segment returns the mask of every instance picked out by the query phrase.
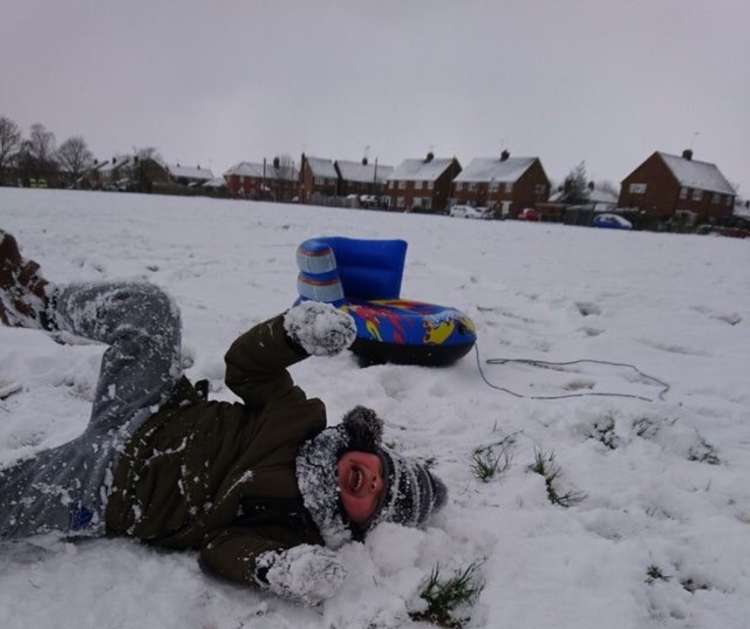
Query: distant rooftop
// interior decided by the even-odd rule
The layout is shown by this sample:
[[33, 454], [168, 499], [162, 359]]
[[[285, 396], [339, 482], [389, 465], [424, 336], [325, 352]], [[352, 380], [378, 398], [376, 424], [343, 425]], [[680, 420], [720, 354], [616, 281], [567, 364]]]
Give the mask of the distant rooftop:
[[428, 161], [423, 158], [418, 159], [406, 159], [399, 164], [394, 170], [388, 179], [395, 181], [436, 181], [450, 165], [454, 158], [434, 158]]
[[734, 195], [734, 190], [715, 164], [701, 161], [694, 160], [662, 152], [658, 152], [678, 181], [681, 186], [725, 194]]
[[229, 168], [224, 174], [225, 177], [233, 175], [244, 176], [256, 178], [279, 179], [290, 181], [296, 181], [298, 178], [298, 171], [292, 166], [275, 169], [272, 162], [266, 162], [265, 167], [263, 163], [255, 163], [243, 161], [236, 164]]
[[503, 161], [499, 158], [475, 158], [468, 165], [453, 181], [458, 182], [489, 182], [494, 181], [500, 183], [514, 183], [524, 174], [537, 158], [533, 157], [510, 157]]
[[377, 171], [374, 163], [365, 165], [360, 162], [355, 161], [337, 160], [337, 165], [342, 178], [347, 181], [367, 183], [373, 183], [377, 177], [377, 182], [381, 183], [386, 181], [393, 172], [394, 167], [380, 164], [377, 164]]
[[201, 168], [199, 165], [194, 167], [177, 164], [167, 164], [167, 169], [172, 176], [176, 178], [184, 178], [197, 179], [207, 181], [213, 178], [214, 176], [211, 170], [206, 168]]
[[338, 179], [338, 174], [335, 169], [333, 161], [334, 160], [309, 156], [304, 156], [309, 165], [312, 173], [314, 177], [320, 177]]

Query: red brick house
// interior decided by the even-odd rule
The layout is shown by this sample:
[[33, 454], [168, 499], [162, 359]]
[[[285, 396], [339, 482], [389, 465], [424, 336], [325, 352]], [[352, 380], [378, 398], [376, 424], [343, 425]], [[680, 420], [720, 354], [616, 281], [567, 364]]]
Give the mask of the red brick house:
[[503, 151], [499, 158], [475, 158], [469, 164], [453, 181], [452, 199], [454, 203], [488, 207], [494, 210], [499, 217], [516, 216], [521, 210], [528, 207], [535, 208], [537, 204], [548, 200], [550, 192], [550, 182], [538, 157], [510, 157], [509, 151]]
[[431, 152], [423, 159], [406, 159], [398, 165], [388, 179], [386, 187], [386, 194], [389, 199], [390, 208], [397, 211], [411, 211], [431, 213], [442, 212], [446, 210], [451, 192], [451, 184], [453, 180], [461, 171], [461, 166], [456, 158], [435, 158]]
[[334, 197], [339, 195], [339, 174], [335, 167], [333, 160], [308, 156], [302, 153], [299, 177], [300, 200], [304, 203], [317, 203], [324, 197]]
[[361, 162], [341, 160], [335, 161], [335, 167], [339, 176], [339, 187], [338, 192], [339, 196], [358, 195], [382, 196], [385, 191], [386, 182], [393, 172], [393, 167], [376, 163], [370, 165], [365, 157]]
[[671, 155], [657, 150], [622, 181], [618, 205], [622, 208], [636, 208], [648, 218], [659, 220], [677, 217], [691, 223], [708, 220], [719, 220], [731, 217], [736, 194], [733, 188], [714, 163], [693, 160], [692, 150], [685, 150], [681, 156]]
[[284, 202], [291, 202], [298, 195], [298, 182], [299, 174], [293, 164], [283, 164], [276, 158], [271, 162], [256, 163], [248, 162], [241, 162], [233, 166], [224, 173], [224, 178], [228, 189], [231, 196], [257, 200], [268, 200]]

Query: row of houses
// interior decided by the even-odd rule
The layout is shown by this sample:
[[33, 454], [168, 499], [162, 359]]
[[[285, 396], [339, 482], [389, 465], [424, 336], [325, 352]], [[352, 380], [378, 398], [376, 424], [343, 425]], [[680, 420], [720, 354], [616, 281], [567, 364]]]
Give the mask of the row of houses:
[[[375, 162], [328, 159], [302, 154], [298, 168], [290, 157], [235, 164], [219, 178], [209, 168], [165, 162], [154, 154], [144, 153], [114, 156], [111, 160], [94, 164], [81, 178], [77, 187], [101, 189], [227, 196], [239, 198], [326, 205], [364, 205], [402, 212], [443, 213], [456, 204], [487, 208], [496, 218], [517, 217], [525, 208], [533, 208], [548, 220], [560, 220], [571, 204], [565, 202], [566, 190], [554, 190], [539, 157], [514, 157], [506, 149], [497, 156], [473, 158], [464, 169], [456, 157], [435, 157], [431, 151], [423, 158], [407, 158], [395, 167]], [[619, 192], [589, 186], [584, 212], [616, 210], [643, 226], [676, 220], [688, 225], [706, 221], [721, 222], [731, 218], [735, 208], [736, 192], [716, 164], [694, 159], [692, 150], [684, 150], [680, 156], [656, 150], [622, 180]]]
[[[512, 157], [506, 149], [499, 156], [474, 158], [464, 169], [456, 157], [442, 158], [429, 153], [423, 158], [405, 159], [396, 167], [374, 163], [327, 159], [302, 154], [299, 171], [292, 164], [240, 162], [223, 174], [230, 194], [239, 197], [328, 205], [332, 200], [352, 197], [373, 199], [378, 206], [395, 211], [408, 212], [443, 213], [455, 203], [487, 208], [498, 218], [515, 217], [526, 208], [536, 209], [545, 216], [559, 219], [564, 191], [554, 190], [539, 157]], [[694, 159], [692, 150], [686, 150], [679, 156], [657, 150], [622, 180], [619, 195], [590, 185], [587, 195], [587, 204], [592, 211], [616, 210], [633, 215], [643, 223], [663, 221], [677, 218], [692, 222], [726, 219], [732, 215], [736, 196], [734, 189], [715, 164]]]

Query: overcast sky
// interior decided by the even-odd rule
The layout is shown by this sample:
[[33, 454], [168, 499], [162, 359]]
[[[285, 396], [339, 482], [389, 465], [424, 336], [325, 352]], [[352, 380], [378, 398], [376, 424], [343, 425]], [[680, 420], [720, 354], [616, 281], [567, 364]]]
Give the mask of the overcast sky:
[[582, 159], [594, 178], [618, 181], [656, 149], [678, 154], [692, 143], [696, 158], [714, 162], [750, 197], [750, 6], [748, 0], [675, 0], [417, 1], [413, 0], [325, 1], [131, 0], [125, 1], [3, 0], [0, 15], [0, 111], [25, 129], [39, 121], [55, 132], [59, 143], [72, 134], [83, 134], [100, 160], [142, 146], [156, 146], [166, 160], [210, 166], [218, 175], [235, 162], [289, 153], [298, 161], [300, 153], [343, 159], [360, 159], [368, 145], [370, 158], [393, 166], [404, 158], [422, 156], [431, 148], [437, 156], [457, 156], [464, 166], [472, 157], [497, 155], [504, 146], [515, 156], [539, 155], [550, 178], [559, 180]]

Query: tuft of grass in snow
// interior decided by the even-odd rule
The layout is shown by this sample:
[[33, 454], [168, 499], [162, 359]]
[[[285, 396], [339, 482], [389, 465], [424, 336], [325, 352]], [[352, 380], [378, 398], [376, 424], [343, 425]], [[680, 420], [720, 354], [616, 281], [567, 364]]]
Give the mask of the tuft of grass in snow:
[[652, 584], [656, 581], [662, 581], [666, 582], [670, 580], [671, 577], [664, 574], [660, 567], [655, 564], [652, 564], [648, 566], [646, 573], [646, 583]]
[[561, 470], [555, 461], [555, 455], [553, 451], [546, 452], [535, 448], [534, 463], [528, 467], [530, 470], [544, 477], [545, 481], [548, 499], [553, 504], [566, 508], [576, 505], [586, 498], [586, 493], [573, 490], [565, 493], [560, 493], [555, 486], [555, 482], [561, 474]]
[[512, 456], [510, 449], [514, 442], [511, 437], [508, 437], [498, 442], [485, 446], [481, 446], [475, 449], [472, 455], [471, 471], [476, 478], [483, 482], [488, 482], [506, 471], [510, 468], [512, 461]]
[[711, 444], [696, 430], [696, 443], [691, 446], [688, 451], [688, 460], [697, 462], [706, 463], [712, 465], [718, 465], [720, 462], [716, 448]]
[[477, 573], [480, 563], [472, 562], [465, 570], [456, 572], [453, 576], [445, 580], [441, 578], [439, 563], [434, 567], [428, 579], [423, 585], [419, 595], [427, 603], [427, 607], [424, 611], [413, 612], [409, 614], [412, 619], [418, 621], [427, 621], [439, 626], [451, 629], [460, 629], [471, 620], [469, 616], [460, 615], [456, 617], [456, 613], [473, 605], [484, 587], [484, 581]]

